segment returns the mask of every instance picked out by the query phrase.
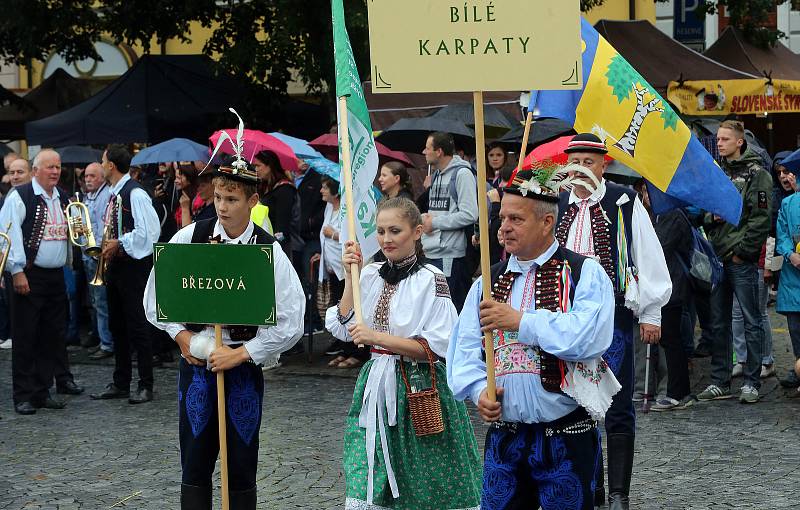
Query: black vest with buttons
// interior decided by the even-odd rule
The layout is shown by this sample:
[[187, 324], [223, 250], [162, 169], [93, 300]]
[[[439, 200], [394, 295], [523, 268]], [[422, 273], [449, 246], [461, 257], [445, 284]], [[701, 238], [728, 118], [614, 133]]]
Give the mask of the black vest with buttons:
[[[600, 202], [590, 207], [590, 225], [596, 256], [612, 282], [617, 300], [625, 298], [619, 290], [617, 270], [618, 262], [618, 252], [617, 235], [619, 219], [617, 211], [621, 208], [625, 225], [625, 234], [627, 239], [628, 253], [628, 260], [632, 262], [631, 254], [632, 240], [632, 215], [636, 193], [628, 188], [605, 180], [606, 191]], [[560, 196], [559, 209], [559, 219], [555, 234], [557, 239], [562, 246], [566, 247], [569, 231], [577, 215], [579, 208], [577, 203], [569, 204], [570, 192], [562, 192]], [[629, 201], [618, 207], [616, 203], [622, 195], [628, 195]]]
[[[21, 229], [26, 260], [26, 268], [31, 267], [37, 255], [45, 230], [47, 218], [47, 206], [45, 200], [41, 196], [34, 193], [32, 182], [13, 188], [18, 194], [25, 207], [25, 218], [21, 225]], [[62, 209], [65, 209], [68, 202], [67, 194], [65, 190], [57, 188]]]
[[[211, 218], [196, 222], [191, 242], [193, 244], [197, 244], [210, 243], [212, 236], [218, 218]], [[225, 326], [224, 328], [228, 330], [231, 340], [241, 342], [248, 341], [255, 337], [258, 329], [256, 326]], [[255, 240], [255, 244], [264, 245], [272, 245], [275, 241], [274, 237], [265, 231], [260, 227], [254, 224], [253, 234], [250, 241]], [[204, 330], [206, 326], [201, 324], [186, 324], [186, 328], [190, 331], [198, 333]]]
[[[131, 201], [131, 194], [134, 189], [141, 189], [147, 192], [145, 188], [131, 177], [123, 186], [118, 194], [121, 199], [121, 211], [117, 212], [118, 216], [113, 216], [112, 231], [113, 238], [117, 239], [121, 236], [134, 230], [135, 224], [132, 212]], [[121, 221], [122, 232], [118, 232]]]

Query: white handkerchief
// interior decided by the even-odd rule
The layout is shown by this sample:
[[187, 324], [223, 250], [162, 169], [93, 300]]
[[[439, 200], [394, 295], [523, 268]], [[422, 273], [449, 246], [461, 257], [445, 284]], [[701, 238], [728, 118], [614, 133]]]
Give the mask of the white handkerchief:
[[608, 366], [605, 360], [601, 358], [592, 360], [575, 362], [565, 362], [567, 370], [560, 389], [588, 411], [594, 420], [602, 421], [612, 402], [612, 398], [622, 387]]

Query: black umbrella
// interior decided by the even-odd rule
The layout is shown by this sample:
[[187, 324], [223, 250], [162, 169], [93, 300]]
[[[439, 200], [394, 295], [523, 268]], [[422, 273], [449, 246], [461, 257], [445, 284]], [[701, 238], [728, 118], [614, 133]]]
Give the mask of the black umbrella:
[[[484, 125], [485, 137], [489, 139], [498, 138], [519, 125], [519, 121], [496, 106], [489, 105], [484, 107]], [[458, 103], [447, 105], [428, 117], [446, 119], [457, 121], [474, 128], [475, 123], [474, 116], [474, 108], [472, 103]]]
[[[541, 118], [536, 120], [532, 123], [528, 141], [528, 147], [538, 145], [552, 140], [556, 138], [574, 133], [573, 128], [568, 124], [560, 119], [552, 118]], [[524, 125], [520, 125], [510, 131], [496, 141], [504, 145], [507, 149], [511, 150], [518, 151], [521, 145], [524, 133]]]
[[101, 161], [103, 151], [85, 146], [78, 146], [73, 145], [54, 149], [60, 156], [62, 164], [80, 164], [82, 165]]
[[425, 146], [428, 136], [432, 133], [438, 131], [449, 133], [453, 136], [456, 146], [463, 148], [468, 148], [475, 145], [475, 138], [474, 131], [466, 126], [462, 121], [443, 118], [430, 117], [400, 119], [385, 130], [376, 139], [393, 150], [414, 153], [421, 153]]

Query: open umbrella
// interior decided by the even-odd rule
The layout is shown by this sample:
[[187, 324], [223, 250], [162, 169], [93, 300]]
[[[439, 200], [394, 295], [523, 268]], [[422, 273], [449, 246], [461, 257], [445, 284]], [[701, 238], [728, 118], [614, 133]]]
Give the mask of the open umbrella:
[[208, 147], [185, 138], [174, 138], [146, 148], [138, 152], [131, 160], [131, 164], [137, 165], [186, 161], [208, 161], [209, 155], [209, 151]]
[[289, 146], [298, 158], [306, 159], [311, 158], [324, 158], [323, 154], [318, 151], [309, 145], [309, 143], [305, 140], [276, 132], [272, 132], [268, 134], [283, 142]]
[[[497, 138], [502, 136], [515, 127], [519, 125], [519, 121], [496, 106], [487, 105], [484, 109], [484, 124], [485, 136], [490, 139]], [[428, 117], [432, 118], [453, 120], [474, 128], [475, 123], [474, 116], [474, 108], [472, 103], [455, 103], [444, 107]]]
[[[327, 157], [333, 161], [338, 161], [338, 135], [334, 134], [325, 134], [320, 136], [308, 143], [312, 147], [318, 149]], [[412, 167], [414, 166], [413, 162], [402, 152], [390, 149], [385, 145], [376, 141], [376, 147], [378, 151], [379, 161], [381, 165], [389, 161], [397, 161]]]
[[455, 120], [443, 118], [430, 117], [400, 119], [385, 130], [377, 137], [378, 141], [396, 150], [415, 153], [421, 153], [425, 146], [428, 137], [431, 133], [439, 131], [448, 133], [452, 135], [457, 146], [464, 147], [474, 146], [475, 142], [474, 131], [468, 127], [462, 122]]
[[[541, 118], [533, 121], [530, 131], [528, 141], [528, 146], [535, 146], [551, 140], [558, 137], [574, 133], [573, 128], [562, 120], [554, 118]], [[495, 141], [504, 145], [509, 150], [518, 150], [522, 142], [524, 134], [524, 125], [520, 124]]]
[[101, 161], [103, 151], [86, 146], [76, 146], [74, 145], [57, 148], [54, 150], [59, 154], [62, 164], [87, 164]]
[[[297, 168], [297, 158], [293, 150], [284, 142], [274, 136], [268, 134], [257, 130], [243, 129], [243, 141], [244, 147], [242, 157], [250, 162], [257, 153], [263, 150], [271, 150], [277, 155], [284, 170], [295, 171]], [[227, 133], [231, 140], [236, 140], [237, 133], [237, 129], [232, 128], [215, 132], [209, 139], [212, 145], [216, 147], [218, 141], [223, 132]], [[228, 154], [234, 154], [234, 149], [230, 143], [223, 143], [221, 151]]]
[[304, 158], [304, 161], [315, 171], [321, 175], [326, 176], [339, 182], [340, 182], [340, 165], [324, 157], [320, 156], [321, 157], [312, 157]]
[[[530, 168], [535, 161], [544, 161], [549, 160], [557, 164], [563, 165], [567, 163], [568, 157], [564, 151], [573, 137], [571, 136], [564, 136], [538, 146], [529, 153], [525, 158], [523, 162], [523, 168]], [[606, 162], [614, 160], [607, 155], [605, 157]]]

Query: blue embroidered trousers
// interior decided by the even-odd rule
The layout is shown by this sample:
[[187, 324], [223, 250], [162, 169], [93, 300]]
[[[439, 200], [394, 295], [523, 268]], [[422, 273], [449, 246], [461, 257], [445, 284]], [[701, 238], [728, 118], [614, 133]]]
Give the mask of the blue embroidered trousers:
[[[192, 366], [181, 358], [179, 368], [178, 394], [179, 404], [179, 431], [183, 484], [204, 487], [212, 487], [212, 477], [219, 452], [216, 375], [204, 367]], [[229, 484], [231, 492], [255, 488], [264, 383], [261, 368], [253, 363], [245, 363], [225, 372], [225, 390]]]
[[586, 411], [580, 408], [560, 420], [543, 424], [531, 424], [517, 423], [515, 428], [493, 425], [487, 434], [485, 446], [484, 473], [481, 510], [524, 510], [540, 508], [544, 510], [594, 510], [595, 474], [601, 462], [601, 446], [599, 432], [596, 427], [580, 433], [558, 433], [548, 436], [545, 428], [560, 423], [569, 424], [587, 417]]

